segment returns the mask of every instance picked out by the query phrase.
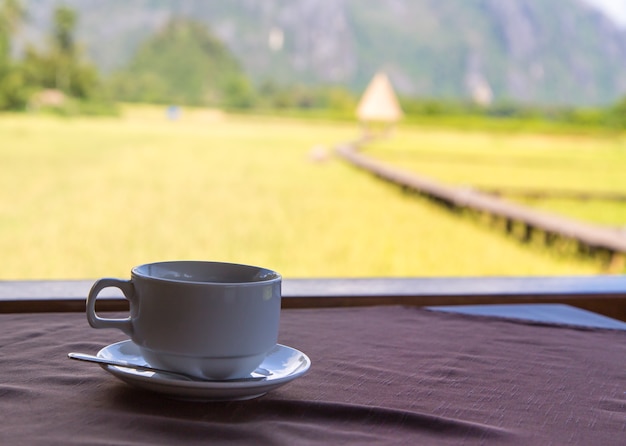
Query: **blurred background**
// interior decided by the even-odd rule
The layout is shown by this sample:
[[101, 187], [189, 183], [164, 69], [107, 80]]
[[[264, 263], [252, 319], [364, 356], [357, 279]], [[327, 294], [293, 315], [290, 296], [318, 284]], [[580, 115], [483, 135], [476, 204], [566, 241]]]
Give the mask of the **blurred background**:
[[517, 238], [481, 217], [452, 213], [422, 196], [410, 195], [353, 168], [333, 155], [335, 146], [362, 137], [357, 107], [375, 74], [383, 74], [402, 113], [392, 132], [361, 147], [370, 157], [459, 188], [478, 189], [539, 210], [600, 227], [623, 237], [626, 220], [626, 140], [626, 1], [614, 0], [370, 0], [102, 0], [0, 0], [0, 251], [4, 253], [0, 279], [97, 277], [125, 273], [135, 264], [159, 260], [190, 258], [263, 264], [290, 276], [447, 276], [585, 274], [624, 273], [623, 253], [582, 249], [570, 241], [551, 243]]

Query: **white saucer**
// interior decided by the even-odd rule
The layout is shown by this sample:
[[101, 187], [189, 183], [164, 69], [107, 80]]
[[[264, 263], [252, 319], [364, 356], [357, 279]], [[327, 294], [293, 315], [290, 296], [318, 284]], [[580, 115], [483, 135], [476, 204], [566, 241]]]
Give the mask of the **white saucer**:
[[[188, 381], [165, 374], [102, 364], [102, 368], [123, 381], [136, 387], [164, 394], [170, 397], [187, 400], [206, 401], [241, 400], [256, 398], [287, 383], [304, 374], [310, 367], [311, 361], [304, 353], [287, 346], [277, 344], [266, 356], [259, 368], [272, 372], [269, 376], [259, 381]], [[137, 345], [129, 340], [108, 345], [97, 353], [100, 358], [120, 360], [138, 364], [146, 364]]]

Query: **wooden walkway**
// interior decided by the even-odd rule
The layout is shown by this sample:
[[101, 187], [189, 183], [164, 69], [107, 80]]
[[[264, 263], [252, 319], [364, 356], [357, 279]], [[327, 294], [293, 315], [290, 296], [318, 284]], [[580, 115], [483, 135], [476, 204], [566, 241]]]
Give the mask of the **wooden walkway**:
[[495, 196], [472, 189], [448, 186], [429, 178], [382, 163], [365, 155], [357, 150], [358, 143], [340, 145], [336, 149], [336, 153], [346, 161], [404, 189], [414, 191], [452, 209], [466, 209], [504, 219], [507, 232], [512, 233], [515, 226], [523, 225], [522, 240], [530, 241], [534, 231], [542, 231], [545, 242], [549, 244], [558, 237], [574, 240], [578, 242], [579, 251], [594, 254], [601, 252], [609, 253], [608, 269], [615, 272], [623, 270], [626, 250], [626, 233], [616, 229], [591, 224], [538, 210], [501, 199]]

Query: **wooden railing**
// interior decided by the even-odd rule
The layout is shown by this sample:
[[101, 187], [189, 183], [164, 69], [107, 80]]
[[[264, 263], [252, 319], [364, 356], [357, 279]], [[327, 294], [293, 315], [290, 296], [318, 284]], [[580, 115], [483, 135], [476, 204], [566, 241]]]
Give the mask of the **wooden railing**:
[[[585, 276], [581, 277], [510, 277], [434, 278], [349, 278], [283, 279], [283, 308], [306, 308], [390, 305], [427, 306], [476, 304], [539, 303], [563, 303], [618, 319], [626, 322], [626, 276]], [[85, 311], [85, 300], [93, 281], [85, 280], [53, 281], [0, 281], [0, 313]], [[127, 301], [114, 289], [105, 289], [100, 295], [98, 302], [100, 311], [124, 311], [128, 308]]]

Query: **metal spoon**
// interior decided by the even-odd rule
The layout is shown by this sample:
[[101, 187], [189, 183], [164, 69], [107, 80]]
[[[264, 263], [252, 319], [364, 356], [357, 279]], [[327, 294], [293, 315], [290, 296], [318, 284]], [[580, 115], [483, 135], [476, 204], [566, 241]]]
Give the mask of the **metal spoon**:
[[246, 377], [221, 380], [206, 379], [193, 376], [178, 372], [156, 368], [147, 365], [135, 364], [120, 360], [102, 358], [97, 356], [83, 353], [72, 352], [67, 355], [71, 359], [95, 363], [116, 366], [133, 369], [141, 371], [150, 371], [165, 374], [189, 381], [208, 382], [238, 382], [259, 381], [265, 379], [272, 373], [261, 369], [253, 371], [251, 376]]

